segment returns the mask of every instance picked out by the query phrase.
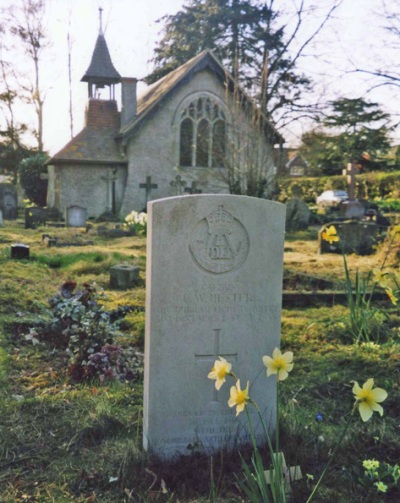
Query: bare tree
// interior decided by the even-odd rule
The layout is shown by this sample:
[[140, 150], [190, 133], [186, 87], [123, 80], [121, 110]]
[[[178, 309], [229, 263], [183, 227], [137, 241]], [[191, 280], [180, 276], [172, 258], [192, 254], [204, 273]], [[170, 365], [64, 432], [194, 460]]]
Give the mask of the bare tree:
[[15, 38], [15, 42], [28, 58], [32, 66], [32, 72], [26, 72], [23, 78], [19, 82], [25, 94], [26, 101], [34, 106], [35, 112], [37, 119], [37, 127], [34, 133], [36, 138], [39, 151], [43, 151], [43, 112], [45, 97], [41, 84], [41, 59], [43, 51], [48, 45], [44, 22], [45, 4], [44, 0], [21, 0], [20, 5], [14, 5], [8, 10], [9, 24], [9, 31]]
[[74, 130], [73, 117], [73, 107], [72, 84], [72, 56], [73, 40], [71, 34], [71, 22], [72, 12], [70, 9], [69, 13], [68, 24], [67, 40], [68, 74], [69, 98], [69, 110], [70, 128], [70, 132], [71, 140], [73, 137]]
[[386, 50], [384, 54], [381, 53], [379, 58], [369, 58], [368, 64], [364, 65], [352, 61], [354, 71], [370, 75], [377, 78], [371, 82], [371, 90], [384, 86], [391, 86], [400, 87], [400, 66], [397, 61], [397, 56], [400, 49], [400, 5], [396, 2], [388, 2], [385, 0], [381, 0], [381, 7], [376, 14], [376, 19], [382, 19], [385, 42], [386, 48], [391, 48], [396, 54], [396, 60], [387, 57], [388, 51]]
[[17, 180], [17, 165], [23, 155], [27, 152], [27, 148], [23, 143], [23, 135], [28, 129], [27, 125], [18, 121], [16, 110], [19, 100], [17, 88], [17, 79], [13, 65], [8, 61], [5, 56], [8, 50], [4, 37], [4, 29], [0, 29], [0, 123], [0, 142], [1, 172], [12, 177], [14, 184]]
[[275, 171], [275, 162], [272, 144], [281, 142], [282, 138], [272, 125], [255, 101], [245, 94], [238, 85], [237, 81], [226, 74], [226, 95], [225, 100], [228, 110], [224, 142], [226, 147], [220, 152], [221, 160], [218, 164], [224, 166], [221, 172], [222, 178], [228, 185], [230, 193], [257, 197], [270, 198], [273, 194], [273, 187]]

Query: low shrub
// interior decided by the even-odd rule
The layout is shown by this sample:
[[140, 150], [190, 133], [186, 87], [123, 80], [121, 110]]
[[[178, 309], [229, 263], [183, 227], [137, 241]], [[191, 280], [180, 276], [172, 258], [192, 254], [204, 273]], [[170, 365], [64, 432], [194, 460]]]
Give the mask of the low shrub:
[[128, 306], [120, 307], [112, 311], [108, 311], [97, 302], [102, 295], [98, 293], [95, 284], [84, 283], [82, 289], [77, 289], [77, 283], [73, 281], [67, 281], [61, 286], [59, 294], [52, 297], [49, 301], [50, 308], [47, 312], [47, 316], [42, 317], [38, 326], [30, 334], [34, 333], [35, 339], [49, 343], [59, 348], [64, 348], [69, 355], [68, 374], [72, 380], [77, 381], [99, 378], [102, 382], [108, 379], [130, 380], [139, 378], [141, 374], [142, 354], [132, 347], [125, 349], [115, 344], [116, 338], [119, 334], [119, 322], [128, 312], [138, 309], [134, 306]]

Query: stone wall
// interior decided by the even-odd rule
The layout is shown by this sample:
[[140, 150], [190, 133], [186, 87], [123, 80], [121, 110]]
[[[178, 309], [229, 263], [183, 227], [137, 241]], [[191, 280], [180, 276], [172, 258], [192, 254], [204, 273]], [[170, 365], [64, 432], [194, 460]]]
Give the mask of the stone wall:
[[123, 196], [126, 180], [126, 167], [104, 166], [91, 166], [68, 164], [64, 164], [59, 167], [49, 166], [49, 184], [55, 189], [48, 192], [54, 195], [48, 201], [48, 207], [58, 208], [64, 216], [67, 207], [74, 205], [87, 208], [87, 217], [97, 217], [106, 212], [109, 205], [109, 195], [107, 191], [107, 181], [103, 179], [109, 175], [110, 171], [116, 169], [116, 193], [117, 213], [119, 211]]
[[[140, 183], [145, 183], [147, 176], [151, 175], [151, 182], [157, 184], [157, 188], [151, 190], [148, 200], [152, 200], [177, 195], [176, 188], [170, 185], [177, 175], [190, 186], [196, 180], [199, 189], [204, 193], [229, 193], [227, 181], [227, 174], [223, 168], [184, 168], [179, 166], [179, 138], [180, 118], [179, 113], [183, 104], [190, 96], [194, 97], [198, 94], [208, 95], [223, 103], [226, 98], [225, 89], [215, 75], [207, 69], [195, 74], [187, 84], [179, 87], [168, 100], [164, 101], [153, 117], [143, 122], [139, 130], [129, 140], [127, 147], [127, 156], [129, 163], [126, 188], [120, 215], [124, 216], [133, 210], [142, 211], [146, 204], [146, 190], [140, 187]], [[229, 123], [229, 105], [226, 109], [226, 113]]]

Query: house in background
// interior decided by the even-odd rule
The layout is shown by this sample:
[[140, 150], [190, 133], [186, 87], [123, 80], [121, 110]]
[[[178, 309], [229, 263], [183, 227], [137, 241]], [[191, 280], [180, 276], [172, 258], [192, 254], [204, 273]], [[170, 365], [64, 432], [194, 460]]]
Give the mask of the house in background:
[[283, 148], [275, 151], [275, 160], [277, 168], [277, 173], [279, 176], [290, 177], [294, 177], [307, 176], [308, 164], [306, 160], [300, 155], [296, 149], [287, 148]]
[[[86, 207], [88, 217], [96, 218], [105, 214], [124, 216], [133, 210], [144, 211], [149, 200], [189, 193], [229, 193], [233, 171], [246, 166], [244, 143], [246, 138], [255, 138], [248, 106], [236, 106], [237, 88], [220, 63], [211, 52], [206, 50], [150, 86], [137, 98], [136, 78], [122, 78], [113, 66], [104, 36], [100, 29], [90, 65], [82, 80], [88, 83], [88, 103], [84, 129], [48, 161], [48, 206], [64, 212], [70, 206]], [[257, 168], [264, 170], [266, 177], [274, 175], [273, 144], [282, 139], [266, 122], [257, 132], [257, 148], [248, 148], [256, 158]], [[119, 112], [115, 96], [115, 85], [121, 85], [122, 106]], [[103, 87], [109, 91], [109, 99], [100, 99], [98, 93]], [[239, 130], [240, 149], [233, 137]]]

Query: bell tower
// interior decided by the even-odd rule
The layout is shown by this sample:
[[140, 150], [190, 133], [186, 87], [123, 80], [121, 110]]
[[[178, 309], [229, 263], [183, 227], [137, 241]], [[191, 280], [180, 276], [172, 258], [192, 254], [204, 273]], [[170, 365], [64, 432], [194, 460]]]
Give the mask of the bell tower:
[[113, 65], [104, 35], [102, 24], [102, 13], [103, 9], [99, 7], [99, 33], [93, 53], [91, 61], [89, 66], [81, 81], [88, 83], [88, 95], [90, 99], [98, 99], [98, 90], [109, 86], [109, 101], [115, 101], [115, 84], [121, 83], [121, 77]]

